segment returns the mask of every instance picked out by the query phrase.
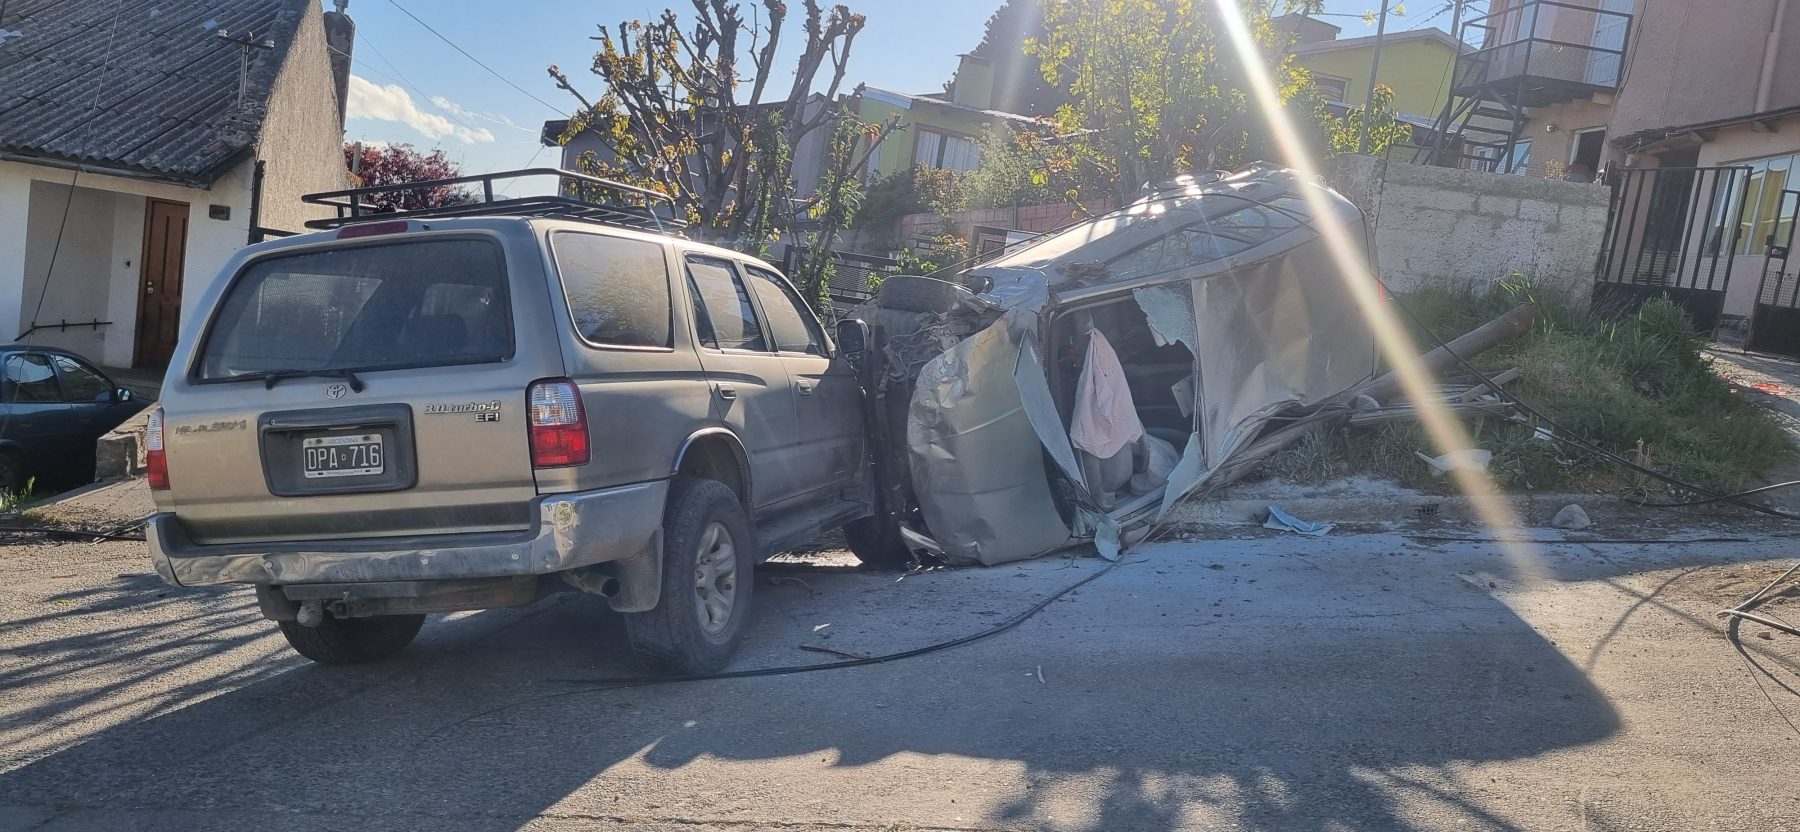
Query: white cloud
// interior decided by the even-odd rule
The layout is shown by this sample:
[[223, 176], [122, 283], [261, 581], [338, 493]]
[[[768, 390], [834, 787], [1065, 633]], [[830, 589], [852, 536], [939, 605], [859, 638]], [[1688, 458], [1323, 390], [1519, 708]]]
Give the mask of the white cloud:
[[348, 117], [396, 122], [407, 125], [430, 139], [436, 139], [448, 136], [468, 144], [495, 142], [495, 136], [484, 128], [470, 128], [455, 124], [445, 117], [420, 110], [403, 87], [396, 85], [378, 85], [358, 76], [352, 75], [349, 86], [348, 103]]
[[433, 96], [430, 101], [439, 109], [465, 119], [472, 118], [477, 118], [500, 124], [507, 127], [529, 133], [536, 134], [534, 130], [518, 124], [503, 114], [495, 115], [468, 110], [457, 103], [441, 96]]

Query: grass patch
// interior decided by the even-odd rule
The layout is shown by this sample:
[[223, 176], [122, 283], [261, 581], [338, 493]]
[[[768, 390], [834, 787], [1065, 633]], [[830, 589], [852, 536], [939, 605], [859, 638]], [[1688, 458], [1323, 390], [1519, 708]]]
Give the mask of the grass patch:
[[41, 499], [44, 495], [38, 492], [36, 478], [30, 478], [26, 483], [24, 488], [17, 491], [0, 491], [0, 514], [8, 514], [16, 512], [21, 507]]
[[[1539, 303], [1539, 314], [1530, 332], [1471, 360], [1486, 373], [1519, 366], [1525, 375], [1510, 388], [1575, 436], [1644, 463], [1671, 476], [1719, 492], [1739, 490], [1753, 477], [1796, 456], [1795, 448], [1770, 412], [1739, 396], [1715, 374], [1686, 313], [1665, 298], [1654, 299], [1628, 315], [1608, 316], [1577, 307], [1518, 278], [1499, 281], [1486, 291], [1432, 286], [1400, 295], [1433, 333], [1447, 340], [1479, 326], [1527, 299]], [[1600, 489], [1649, 495], [1666, 493], [1659, 482], [1535, 436], [1532, 425], [1484, 419], [1469, 426], [1476, 446], [1495, 453], [1490, 470], [1498, 484], [1510, 490]], [[1448, 489], [1414, 453], [1437, 454], [1423, 430], [1415, 424], [1397, 424], [1374, 430], [1336, 431], [1308, 437], [1269, 461], [1270, 474], [1302, 482], [1317, 482], [1351, 471], [1389, 477], [1414, 487]], [[1407, 320], [1422, 351], [1434, 341]]]

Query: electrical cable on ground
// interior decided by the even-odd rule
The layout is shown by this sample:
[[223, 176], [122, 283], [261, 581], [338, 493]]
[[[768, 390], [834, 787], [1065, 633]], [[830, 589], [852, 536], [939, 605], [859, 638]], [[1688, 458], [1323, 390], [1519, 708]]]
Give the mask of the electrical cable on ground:
[[1674, 502], [1651, 502], [1629, 498], [1625, 498], [1626, 502], [1645, 507], [1662, 508], [1689, 507], [1736, 499], [1773, 490], [1800, 485], [1800, 480], [1793, 480], [1769, 485], [1725, 495], [1693, 500]]
[[520, 704], [607, 691], [664, 684], [764, 677], [860, 667], [897, 661], [952, 649], [1001, 634], [1016, 627], [1072, 592], [1108, 574], [1129, 561], [1121, 560], [1108, 563], [1097, 571], [1060, 589], [1010, 618], [990, 628], [957, 638], [895, 653], [839, 661], [690, 675], [547, 679], [549, 683], [582, 686], [577, 688], [516, 701], [460, 719], [439, 728], [423, 739], [422, 743], [449, 729], [498, 713], [516, 708]]

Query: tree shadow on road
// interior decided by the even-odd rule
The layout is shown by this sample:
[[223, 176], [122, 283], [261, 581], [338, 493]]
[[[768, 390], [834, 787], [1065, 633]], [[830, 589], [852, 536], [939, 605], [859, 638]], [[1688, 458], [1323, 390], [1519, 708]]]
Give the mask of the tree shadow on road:
[[[316, 828], [326, 818], [353, 817], [368, 828], [514, 830], [543, 815], [601, 822], [905, 821], [914, 824], [1108, 830], [1230, 825], [1273, 830], [1520, 828], [1486, 808], [1470, 768], [1598, 743], [1619, 730], [1618, 714], [1566, 655], [1494, 597], [1452, 580], [1357, 616], [1310, 613], [1296, 586], [1383, 596], [1375, 581], [1314, 563], [1285, 577], [1229, 585], [1200, 560], [1169, 561], [1170, 579], [1101, 580], [1018, 631], [951, 654], [855, 670], [612, 690], [584, 690], [555, 680], [637, 674], [623, 646], [621, 623], [592, 598], [564, 595], [527, 608], [435, 619], [411, 653], [377, 667], [327, 668], [289, 659], [241, 592], [149, 624], [64, 631], [37, 619], [0, 668], [0, 691], [44, 686], [57, 674], [111, 671], [112, 682], [84, 685], [10, 712], [11, 723], [81, 712], [94, 720], [143, 703], [115, 701], [158, 675], [176, 674], [156, 695], [180, 706], [88, 733], [84, 740], [0, 775], [0, 806], [60, 806], [71, 828], [106, 828], [110, 809], [128, 810], [134, 828], [153, 828], [157, 810], [205, 808], [253, 811], [264, 828]], [[801, 587], [765, 587], [752, 645], [792, 644], [816, 617], [785, 614], [809, 602], [833, 609], [842, 627], [857, 615], [856, 602], [892, 584], [889, 577], [819, 571]], [[1639, 568], [1626, 560], [1568, 566], [1552, 579], [1593, 580]], [[242, 828], [243, 815], [172, 816], [168, 828]], [[227, 648], [244, 654], [214, 669], [199, 654]], [[784, 664], [792, 653], [747, 654], [749, 665]], [[997, 569], [982, 587], [997, 596], [1013, 587]], [[723, 770], [738, 761], [779, 762], [756, 773]], [[1211, 613], [1228, 585], [1235, 609]], [[1023, 589], [1003, 599], [1015, 609], [1032, 597]], [[802, 803], [771, 803], [771, 796], [799, 794]]]

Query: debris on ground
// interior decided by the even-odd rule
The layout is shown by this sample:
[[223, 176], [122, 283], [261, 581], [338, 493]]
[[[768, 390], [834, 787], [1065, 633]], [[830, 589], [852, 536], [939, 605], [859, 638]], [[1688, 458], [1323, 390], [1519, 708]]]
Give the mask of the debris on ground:
[[1335, 526], [1331, 523], [1317, 523], [1301, 520], [1270, 504], [1268, 508], [1268, 517], [1263, 524], [1264, 528], [1280, 531], [1287, 531], [1307, 536], [1318, 537], [1328, 534]]
[[1435, 475], [1441, 477], [1457, 470], [1467, 470], [1478, 473], [1486, 471], [1493, 457], [1492, 451], [1470, 447], [1433, 457], [1427, 456], [1421, 452], [1415, 452], [1416, 456], [1430, 467]]

